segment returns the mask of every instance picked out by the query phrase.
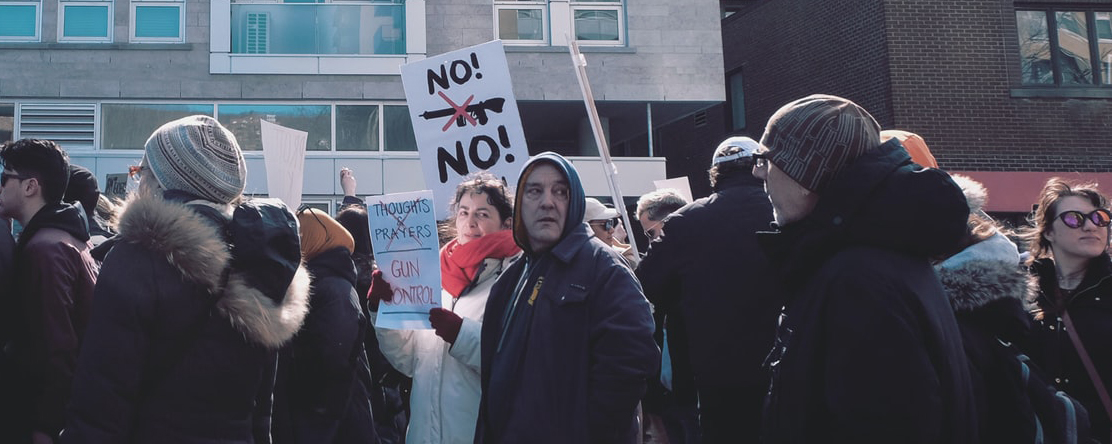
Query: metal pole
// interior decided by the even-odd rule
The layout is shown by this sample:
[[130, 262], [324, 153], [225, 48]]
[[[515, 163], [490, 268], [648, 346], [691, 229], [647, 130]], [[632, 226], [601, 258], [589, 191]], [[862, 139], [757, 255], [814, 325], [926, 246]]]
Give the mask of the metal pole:
[[653, 124], [653, 122], [651, 107], [651, 102], [647, 102], [646, 107], [648, 138], [648, 156], [653, 158], [654, 154]]
[[[579, 83], [592, 127], [596, 144], [603, 162], [603, 168], [616, 208], [626, 227], [627, 232], [631, 232], [632, 228], [617, 180], [617, 170], [609, 153], [609, 149], [605, 139], [603, 130], [586, 73], [586, 58], [580, 53], [577, 43], [569, 37], [565, 36], [569, 43], [569, 48]], [[639, 256], [635, 238], [630, 234], [630, 245], [634, 255]]]

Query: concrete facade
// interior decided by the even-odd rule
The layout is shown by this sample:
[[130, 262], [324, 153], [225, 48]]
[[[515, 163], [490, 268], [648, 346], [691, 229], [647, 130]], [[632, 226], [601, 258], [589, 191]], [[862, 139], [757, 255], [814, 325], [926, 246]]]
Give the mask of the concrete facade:
[[[59, 103], [96, 104], [113, 103], [264, 103], [277, 105], [386, 103], [405, 104], [397, 65], [495, 39], [493, 0], [406, 0], [406, 13], [423, 12], [423, 16], [406, 16], [407, 53], [394, 57], [228, 57], [229, 0], [185, 0], [185, 43], [129, 43], [129, 7], [122, 1], [113, 8], [112, 43], [58, 43], [58, 0], [42, 0], [41, 42], [0, 42], [0, 106], [15, 105], [13, 137], [19, 137], [20, 105]], [[622, 115], [629, 108], [642, 113], [650, 106], [657, 122], [666, 122], [724, 101], [719, 3], [715, 0], [691, 0], [681, 3], [665, 0], [624, 0], [626, 43], [620, 46], [582, 46], [594, 95], [621, 147], [647, 143], [650, 123], [645, 117]], [[563, 134], [559, 137], [545, 136], [541, 147], [550, 148], [575, 143], [584, 106], [566, 45], [555, 44], [540, 46], [506, 46], [515, 95], [521, 105], [526, 134]], [[314, 173], [335, 176], [335, 167], [358, 164], [374, 171], [361, 173], [360, 181], [381, 184], [371, 188], [387, 192], [420, 186], [421, 182], [386, 180], [394, 161], [402, 171], [412, 172], [416, 153], [394, 152], [334, 152], [312, 153]], [[139, 150], [102, 150], [103, 129], [97, 120], [97, 139], [91, 149], [70, 150], [75, 159], [89, 161], [100, 179], [141, 155]], [[224, 72], [284, 70], [297, 72], [372, 72], [376, 74], [228, 74]], [[543, 118], [554, 114], [577, 115], [566, 122]], [[306, 193], [338, 194], [338, 185]], [[550, 0], [552, 9], [568, 5], [567, 0]], [[657, 160], [651, 171], [663, 170], [663, 158]], [[640, 146], [628, 151], [648, 153], [652, 148]], [[566, 155], [588, 151], [570, 148]], [[266, 175], [252, 170], [251, 175], [259, 179]]]

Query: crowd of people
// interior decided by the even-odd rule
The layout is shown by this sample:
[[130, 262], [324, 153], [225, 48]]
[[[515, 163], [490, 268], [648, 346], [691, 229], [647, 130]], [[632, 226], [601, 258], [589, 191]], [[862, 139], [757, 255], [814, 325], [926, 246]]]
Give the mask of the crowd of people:
[[[133, 173], [140, 185], [122, 204], [100, 197], [95, 178], [52, 141], [24, 139], [0, 147], [0, 289], [6, 309], [0, 314], [0, 442], [11, 443], [816, 443], [1110, 443], [1112, 362], [1112, 270], [1109, 201], [1095, 185], [1050, 179], [1038, 197], [1027, 228], [1007, 229], [984, 211], [989, 192], [972, 178], [945, 173], [917, 134], [882, 129], [866, 110], [844, 98], [816, 94], [786, 104], [771, 117], [760, 140], [731, 136], [714, 151], [708, 172], [713, 194], [693, 201], [668, 188], [641, 195], [634, 214], [650, 248], [638, 256], [616, 209], [587, 196], [575, 166], [556, 153], [541, 153], [526, 161], [515, 187], [481, 172], [458, 184], [440, 235], [441, 304], [429, 312], [430, 330], [376, 328], [379, 303], [392, 301], [393, 291], [375, 264], [365, 211], [352, 170], [339, 171], [345, 198], [338, 214], [243, 195], [247, 167], [234, 135], [211, 117], [193, 116], [169, 122], [153, 132]], [[18, 239], [11, 237], [10, 220], [22, 227]]]

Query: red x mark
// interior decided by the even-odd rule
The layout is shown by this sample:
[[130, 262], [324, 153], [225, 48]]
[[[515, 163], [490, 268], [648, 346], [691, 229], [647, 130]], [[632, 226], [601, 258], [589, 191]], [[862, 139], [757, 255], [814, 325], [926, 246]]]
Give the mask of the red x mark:
[[[390, 214], [397, 222], [397, 229], [405, 230], [406, 228], [405, 221], [411, 213], [407, 213], [404, 217], [400, 218], [395, 214]], [[390, 250], [389, 249], [396, 237], [392, 237], [386, 246], [386, 250]], [[418, 244], [423, 246], [417, 236], [411, 236]], [[382, 208], [386, 208], [386, 204], [380, 201], [379, 204]]]
[[455, 111], [454, 113], [441, 130], [446, 132], [451, 125], [458, 117], [464, 118], [474, 126], [478, 126], [477, 122], [466, 110], [474, 98], [474, 95], [469, 96], [467, 100], [462, 105], [458, 106], [448, 97], [441, 91], [437, 92]]

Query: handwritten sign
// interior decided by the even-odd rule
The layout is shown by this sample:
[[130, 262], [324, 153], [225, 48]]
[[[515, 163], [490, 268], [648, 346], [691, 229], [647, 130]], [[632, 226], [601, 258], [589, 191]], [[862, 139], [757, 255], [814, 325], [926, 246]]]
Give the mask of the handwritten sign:
[[428, 319], [430, 309], [441, 306], [439, 247], [432, 191], [422, 191], [366, 197], [367, 212], [375, 258], [384, 278], [393, 288], [392, 301], [380, 303], [376, 326], [381, 328], [402, 329], [432, 329]]
[[[129, 179], [129, 175], [126, 173], [107, 173], [103, 194], [109, 197], [121, 199], [125, 199], [128, 192], [132, 190], [128, 183]], [[137, 180], [135, 184], [133, 188], [137, 188]]]
[[290, 208], [297, 209], [301, 203], [307, 132], [284, 127], [261, 119], [261, 135], [267, 178], [268, 196], [281, 199]]
[[[433, 192], [437, 202], [450, 202], [456, 187], [463, 177], [484, 170], [504, 179], [511, 186], [516, 183], [521, 166], [529, 155], [501, 40], [486, 43], [401, 66], [402, 80], [421, 159], [426, 184]], [[447, 205], [435, 208], [437, 220], [447, 219]]]

